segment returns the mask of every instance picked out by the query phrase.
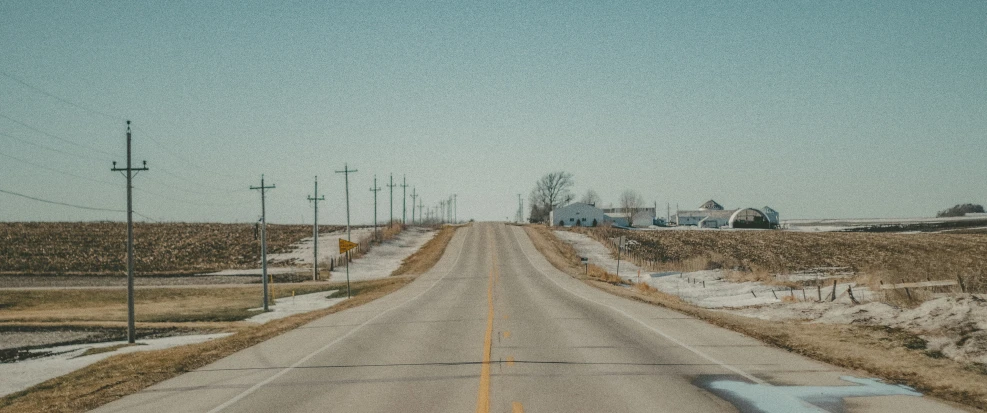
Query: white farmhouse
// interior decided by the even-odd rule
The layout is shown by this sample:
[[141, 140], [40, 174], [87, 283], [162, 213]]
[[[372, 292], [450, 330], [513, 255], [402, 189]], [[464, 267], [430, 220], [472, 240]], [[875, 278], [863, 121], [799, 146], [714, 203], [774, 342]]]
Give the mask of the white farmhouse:
[[550, 212], [550, 221], [552, 226], [586, 226], [588, 227], [600, 225], [604, 223], [612, 223], [613, 219], [607, 215], [600, 209], [591, 204], [581, 203], [573, 203], [563, 207], [557, 208]]

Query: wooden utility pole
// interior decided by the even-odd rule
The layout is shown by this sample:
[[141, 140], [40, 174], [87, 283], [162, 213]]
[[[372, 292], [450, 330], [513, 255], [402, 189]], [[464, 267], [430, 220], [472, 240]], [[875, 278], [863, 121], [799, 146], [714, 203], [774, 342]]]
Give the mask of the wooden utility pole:
[[390, 215], [389, 219], [388, 226], [392, 225], [394, 220], [393, 217], [393, 190], [395, 186], [398, 186], [393, 183], [393, 174], [391, 174], [390, 177], [390, 183], [385, 186], [389, 187], [390, 191]]
[[416, 203], [417, 197], [416, 189], [417, 188], [413, 187], [413, 192], [411, 196], [413, 201], [412, 202], [412, 206], [411, 210], [412, 214], [412, 225], [415, 225], [416, 221], [415, 216]]
[[[346, 207], [347, 227], [347, 241], [352, 242], [351, 235], [350, 220], [350, 216], [348, 184], [348, 174], [358, 172], [357, 170], [349, 170], [348, 165], [344, 163], [344, 170], [335, 172], [344, 174], [345, 184]], [[350, 255], [350, 251], [346, 250], [346, 262], [347, 260], [346, 268], [347, 290], [347, 297], [350, 298], [349, 285], [349, 277]]]
[[117, 168], [114, 160], [111, 171], [124, 172], [127, 182], [127, 269], [128, 273], [127, 284], [128, 314], [128, 342], [132, 344], [136, 341], [135, 320], [134, 285], [134, 248], [133, 225], [133, 199], [132, 194], [133, 190], [132, 179], [139, 171], [147, 171], [146, 161], [143, 161], [143, 167], [135, 168], [132, 165], [132, 135], [129, 120], [126, 120], [126, 148], [127, 164], [126, 168]]
[[399, 186], [402, 187], [402, 225], [406, 225], [406, 197], [407, 199], [406, 189], [408, 186], [406, 182], [406, 176], [403, 175], [402, 180], [402, 185]]
[[261, 190], [262, 212], [261, 247], [262, 269], [263, 299], [263, 308], [265, 312], [269, 311], [268, 296], [268, 281], [266, 251], [266, 206], [265, 208], [266, 189], [274, 189], [276, 185], [265, 186], [264, 181], [264, 175], [262, 174], [261, 179], [261, 183], [259, 187], [250, 186], [251, 190]]
[[380, 241], [378, 233], [377, 210], [377, 193], [382, 189], [377, 186], [377, 179], [375, 174], [374, 176], [374, 182], [373, 187], [370, 188], [370, 191], [374, 193], [374, 237], [379, 243]]
[[325, 196], [319, 197], [318, 192], [318, 188], [317, 175], [315, 178], [314, 196], [307, 197], [309, 201], [314, 203], [314, 214], [313, 237], [314, 246], [313, 269], [313, 280], [318, 281], [318, 243], [319, 239], [318, 218], [318, 203], [325, 200]]

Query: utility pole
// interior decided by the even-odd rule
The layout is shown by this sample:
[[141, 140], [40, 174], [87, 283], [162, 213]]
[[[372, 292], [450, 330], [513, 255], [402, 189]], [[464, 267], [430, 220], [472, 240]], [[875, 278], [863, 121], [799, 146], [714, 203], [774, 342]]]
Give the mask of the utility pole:
[[380, 241], [378, 233], [377, 212], [377, 193], [382, 189], [377, 186], [377, 179], [375, 174], [374, 176], [374, 182], [373, 187], [370, 188], [370, 191], [374, 193], [374, 237], [379, 243]]
[[[346, 207], [347, 227], [347, 241], [351, 241], [350, 214], [348, 190], [348, 174], [358, 172], [357, 170], [349, 170], [348, 165], [344, 163], [344, 170], [335, 172], [344, 174], [345, 184]], [[350, 255], [350, 251], [346, 251], [347, 264], [346, 265], [347, 293], [347, 298], [350, 298], [350, 282], [349, 277]]]
[[407, 176], [403, 175], [402, 183], [401, 188], [402, 186], [402, 225], [406, 225], [406, 189], [408, 186], [406, 183], [406, 177]]
[[325, 196], [319, 197], [318, 192], [318, 188], [317, 175], [315, 179], [314, 196], [307, 197], [309, 201], [314, 203], [314, 214], [313, 237], [314, 246], [313, 267], [313, 281], [318, 281], [318, 242], [319, 238], [318, 219], [318, 203], [325, 200]]
[[135, 318], [134, 285], [134, 247], [133, 226], [132, 179], [139, 171], [147, 171], [146, 161], [143, 161], [143, 167], [135, 168], [132, 165], [132, 136], [129, 119], [127, 121], [126, 138], [127, 164], [126, 168], [117, 168], [114, 160], [111, 171], [125, 172], [127, 183], [127, 274], [128, 322], [128, 342], [132, 344], [136, 341]]
[[453, 194], [453, 222], [454, 224], [458, 224], [458, 204], [457, 200], [458, 194]]
[[446, 203], [443, 199], [440, 202], [440, 213], [441, 221], [444, 225], [446, 216], [445, 209]]
[[518, 208], [517, 219], [518, 223], [524, 222], [523, 221], [523, 206], [521, 194], [518, 194], [519, 207]]
[[393, 174], [391, 174], [390, 177], [390, 183], [387, 185], [390, 189], [390, 219], [388, 225], [389, 226], [393, 224], [393, 190], [395, 186], [398, 186], [393, 183]]
[[420, 199], [418, 200], [419, 204], [418, 206], [419, 210], [419, 220], [422, 220], [422, 213], [424, 205], [423, 204], [423, 200]]
[[416, 222], [415, 217], [416, 202], [417, 196], [415, 187], [413, 187], [413, 192], [411, 196], [413, 201], [411, 210], [412, 214], [412, 225], [415, 225]]
[[265, 186], [264, 181], [264, 176], [262, 173], [261, 180], [261, 185], [258, 187], [250, 186], [251, 190], [261, 190], [262, 211], [262, 215], [261, 219], [262, 223], [261, 236], [262, 273], [263, 295], [263, 307], [265, 312], [269, 311], [268, 298], [268, 281], [266, 251], [266, 226], [265, 189], [274, 189], [276, 185]]

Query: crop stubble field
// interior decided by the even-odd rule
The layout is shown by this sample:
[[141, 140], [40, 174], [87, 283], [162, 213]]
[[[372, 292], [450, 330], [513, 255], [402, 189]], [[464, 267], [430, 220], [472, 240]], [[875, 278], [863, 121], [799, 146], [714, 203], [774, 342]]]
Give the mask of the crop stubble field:
[[[0, 274], [25, 275], [110, 275], [126, 273], [126, 224], [117, 222], [66, 223], [16, 222], [12, 223], [0, 223]], [[255, 225], [249, 224], [182, 223], [137, 223], [135, 227], [135, 267], [139, 275], [169, 275], [188, 274], [254, 266], [260, 262], [259, 240], [255, 238]], [[312, 227], [305, 225], [280, 225], [268, 224], [268, 252], [277, 252], [312, 234]], [[320, 232], [335, 231], [341, 227], [320, 226]]]
[[621, 236], [634, 241], [627, 247], [630, 253], [641, 259], [655, 262], [654, 266], [661, 269], [686, 271], [723, 268], [766, 273], [786, 273], [830, 267], [842, 267], [859, 275], [871, 276], [876, 280], [895, 283], [934, 280], [955, 280], [961, 276], [968, 291], [975, 292], [987, 292], [987, 233], [958, 234], [952, 233], [899, 234], [893, 233], [806, 233], [779, 231], [632, 231], [607, 228], [575, 228], [573, 231], [587, 234], [599, 240]]

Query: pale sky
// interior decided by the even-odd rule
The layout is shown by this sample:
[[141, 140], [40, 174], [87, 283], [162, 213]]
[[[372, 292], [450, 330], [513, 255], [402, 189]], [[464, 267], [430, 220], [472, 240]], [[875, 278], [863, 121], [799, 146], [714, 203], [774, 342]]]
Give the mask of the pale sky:
[[[0, 190], [71, 204], [108, 209], [125, 209], [124, 178], [109, 171], [112, 161], [124, 162], [124, 119], [133, 121], [135, 158], [151, 167], [135, 179], [135, 211], [161, 221], [248, 222], [260, 217], [259, 193], [247, 190], [264, 173], [276, 187], [267, 198], [270, 223], [312, 223], [312, 210], [307, 200], [315, 174], [329, 201], [320, 205], [320, 222], [345, 222], [342, 165], [357, 169], [350, 182], [353, 223], [372, 222], [372, 176], [379, 176], [381, 221], [388, 216], [386, 177], [406, 175], [428, 207], [456, 192], [459, 217], [498, 221], [514, 216], [519, 192], [526, 198], [539, 176], [558, 169], [574, 173], [577, 194], [591, 188], [612, 203], [625, 188], [638, 191], [647, 202], [692, 208], [711, 198], [729, 208], [770, 206], [788, 218], [860, 218], [929, 216], [955, 203], [987, 203], [987, 1], [586, 2], [289, 2], [53, 2], [0, 0]], [[0, 221], [124, 220], [124, 214], [51, 205], [0, 193]], [[400, 215], [400, 189], [395, 190], [396, 215]]]

